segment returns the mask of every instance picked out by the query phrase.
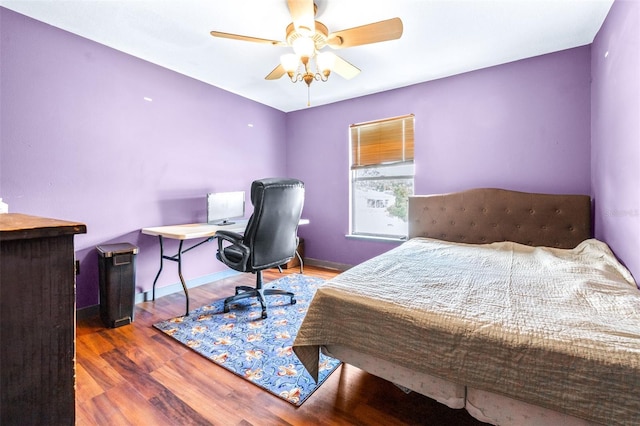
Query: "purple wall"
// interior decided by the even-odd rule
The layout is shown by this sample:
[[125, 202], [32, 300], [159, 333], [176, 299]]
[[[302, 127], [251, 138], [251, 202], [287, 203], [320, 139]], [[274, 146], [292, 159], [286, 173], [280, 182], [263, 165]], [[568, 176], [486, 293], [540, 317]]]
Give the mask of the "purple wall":
[[590, 194], [590, 47], [586, 46], [360, 98], [287, 114], [288, 172], [307, 182], [305, 214], [312, 222], [299, 232], [306, 240], [305, 250], [308, 257], [339, 263], [355, 264], [391, 248], [394, 244], [345, 239], [348, 228], [349, 124], [411, 113], [415, 114], [416, 194], [449, 192], [476, 187], [498, 187], [524, 191]]
[[[157, 239], [139, 234], [142, 226], [204, 221], [204, 193], [248, 188], [254, 178], [284, 174], [305, 180], [307, 195], [304, 214], [312, 223], [300, 228], [308, 258], [353, 265], [396, 246], [392, 243], [348, 240], [348, 126], [353, 123], [412, 113], [416, 114], [416, 193], [440, 193], [482, 186], [551, 193], [592, 193], [596, 202], [596, 230], [638, 277], [640, 272], [639, 133], [638, 3], [616, 1], [592, 49], [587, 46], [329, 105], [286, 114], [0, 8], [0, 142], [0, 196], [9, 203], [10, 211], [86, 222], [89, 234], [76, 236], [77, 258], [82, 261], [78, 281], [78, 308], [98, 304], [96, 245], [124, 241], [139, 245], [137, 286], [149, 290], [158, 265]], [[227, 269], [214, 259], [214, 246], [194, 250], [184, 261], [189, 280]], [[176, 284], [177, 278], [174, 265], [168, 265], [159, 285]]]
[[[81, 308], [98, 304], [97, 245], [125, 241], [141, 247], [137, 260], [137, 285], [149, 290], [158, 267], [157, 238], [139, 234], [142, 227], [205, 221], [205, 193], [213, 191], [249, 189], [252, 179], [285, 174], [285, 114], [275, 110], [4, 9], [0, 7], [1, 103], [0, 195], [9, 205], [9, 211], [85, 222], [89, 233], [75, 237], [77, 257], [81, 262], [81, 272], [77, 278], [77, 307]], [[190, 279], [229, 269], [215, 259], [212, 245], [190, 252], [185, 259], [185, 278]], [[178, 282], [175, 264], [165, 267], [159, 286]]]
[[592, 120], [591, 124], [592, 138], [592, 192], [595, 204], [595, 225], [596, 237], [607, 242], [621, 260], [630, 270], [640, 285], [640, 52], [640, 3], [636, 1], [626, 1], [616, 0], [592, 46]]

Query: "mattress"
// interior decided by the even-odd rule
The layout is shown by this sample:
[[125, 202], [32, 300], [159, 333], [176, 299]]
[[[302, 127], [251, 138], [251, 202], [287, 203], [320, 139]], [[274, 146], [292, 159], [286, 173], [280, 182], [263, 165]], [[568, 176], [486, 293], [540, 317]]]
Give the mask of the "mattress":
[[640, 384], [640, 295], [629, 272], [619, 264], [607, 246], [598, 240], [586, 240], [573, 249], [531, 247], [509, 242], [475, 245], [451, 243], [425, 238], [415, 238], [330, 280], [318, 290], [295, 341], [294, 350], [312, 375], [316, 372], [319, 346], [344, 346], [417, 372], [424, 373], [478, 390], [521, 399], [529, 403], [593, 421], [624, 424], [640, 422], [640, 402], [633, 394]]

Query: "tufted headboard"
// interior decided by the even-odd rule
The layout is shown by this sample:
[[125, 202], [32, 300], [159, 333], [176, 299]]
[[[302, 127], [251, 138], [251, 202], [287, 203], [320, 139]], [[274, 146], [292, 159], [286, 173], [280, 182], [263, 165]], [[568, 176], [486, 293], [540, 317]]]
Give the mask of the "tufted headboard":
[[473, 189], [461, 192], [437, 195], [413, 196], [409, 197], [409, 238], [418, 237], [426, 237], [455, 242], [478, 244], [506, 241], [511, 241], [534, 246], [544, 246], [560, 248], [572, 248], [584, 240], [592, 237], [591, 228], [591, 206], [590, 197], [586, 195], [562, 195], [527, 193], [501, 189]]

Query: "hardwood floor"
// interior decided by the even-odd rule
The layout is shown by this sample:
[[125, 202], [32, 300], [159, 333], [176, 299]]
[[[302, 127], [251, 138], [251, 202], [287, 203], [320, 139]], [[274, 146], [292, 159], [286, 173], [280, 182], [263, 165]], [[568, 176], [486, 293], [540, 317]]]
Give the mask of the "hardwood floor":
[[[153, 323], [183, 314], [184, 294], [177, 293], [136, 305], [135, 321], [129, 325], [113, 329], [106, 329], [98, 318], [79, 321], [77, 325], [76, 424], [81, 425], [308, 425], [482, 425], [463, 410], [454, 410], [416, 393], [405, 394], [393, 384], [349, 365], [342, 365], [302, 406], [297, 408], [218, 366], [154, 329]], [[233, 293], [234, 285], [254, 285], [254, 275], [243, 274], [189, 290], [192, 309]], [[334, 271], [305, 266], [305, 274], [329, 279], [335, 275]], [[275, 270], [264, 273], [265, 282], [277, 279], [281, 275]], [[283, 273], [299, 273], [298, 268], [292, 268]]]

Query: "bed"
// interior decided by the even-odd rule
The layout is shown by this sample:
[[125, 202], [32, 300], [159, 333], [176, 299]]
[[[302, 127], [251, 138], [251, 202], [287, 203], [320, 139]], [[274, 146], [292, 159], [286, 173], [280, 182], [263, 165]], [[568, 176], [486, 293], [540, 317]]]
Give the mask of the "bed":
[[455, 408], [464, 408], [477, 419], [494, 424], [640, 424], [640, 293], [633, 278], [603, 242], [591, 238], [591, 198], [581, 195], [534, 194], [500, 189], [477, 189], [451, 194], [411, 197], [409, 203], [409, 240], [390, 251], [354, 267], [326, 282], [316, 293], [294, 343], [294, 350], [311, 375], [317, 375], [319, 351]]

